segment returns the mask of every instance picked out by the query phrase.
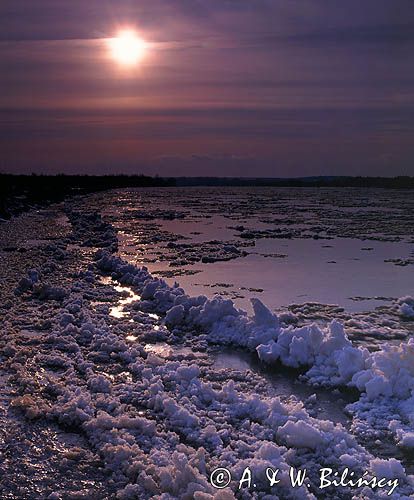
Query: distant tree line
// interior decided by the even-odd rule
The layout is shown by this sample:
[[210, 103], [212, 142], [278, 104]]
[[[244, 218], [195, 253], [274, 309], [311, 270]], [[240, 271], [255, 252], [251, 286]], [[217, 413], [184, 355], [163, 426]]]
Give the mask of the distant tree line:
[[176, 186], [238, 186], [242, 187], [254, 186], [293, 187], [348, 187], [371, 188], [400, 189], [414, 189], [414, 177], [405, 176], [393, 177], [365, 177], [359, 176], [355, 177], [351, 176], [318, 176], [314, 177], [280, 178], [254, 178], [238, 177], [232, 178], [210, 177], [185, 177], [175, 178]]
[[126, 175], [110, 175], [100, 176], [78, 175], [22, 175], [0, 174], [0, 217], [7, 218], [34, 206], [42, 206], [62, 200], [70, 195], [83, 194], [111, 189], [131, 187], [152, 187], [175, 186], [175, 180], [169, 179], [139, 175], [130, 176]]
[[76, 194], [83, 194], [111, 189], [134, 187], [164, 187], [179, 186], [183, 187], [198, 186], [232, 186], [247, 187], [251, 186], [296, 187], [348, 187], [398, 189], [414, 189], [414, 177], [402, 176], [390, 178], [386, 177], [365, 177], [329, 176], [290, 178], [202, 177], [183, 177], [171, 178], [153, 177], [142, 175], [104, 175], [100, 176], [84, 175], [22, 175], [0, 174], [0, 218], [7, 218], [22, 211], [34, 206], [43, 206], [63, 199], [68, 196]]

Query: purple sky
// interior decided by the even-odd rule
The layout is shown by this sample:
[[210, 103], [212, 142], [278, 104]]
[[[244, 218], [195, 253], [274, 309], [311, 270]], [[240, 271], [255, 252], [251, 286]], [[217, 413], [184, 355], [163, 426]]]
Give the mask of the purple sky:
[[[166, 175], [273, 176], [330, 175], [414, 175], [414, 0], [12, 0], [0, 0], [0, 170], [16, 172], [141, 173]], [[120, 27], [134, 27], [150, 46], [144, 58], [136, 68], [123, 70], [109, 57], [106, 39], [114, 36]]]

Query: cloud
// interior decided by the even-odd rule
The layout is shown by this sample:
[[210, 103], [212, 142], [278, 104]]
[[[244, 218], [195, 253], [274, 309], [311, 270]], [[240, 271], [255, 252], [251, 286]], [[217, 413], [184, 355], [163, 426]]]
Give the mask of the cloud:
[[[1, 0], [0, 5], [1, 30], [0, 37], [0, 142], [3, 163], [15, 168], [53, 168], [64, 163], [65, 168], [94, 169], [103, 164], [128, 169], [156, 164], [160, 157], [169, 158], [167, 170], [202, 167], [219, 172], [237, 171], [253, 157], [259, 173], [272, 174], [276, 164], [300, 175], [311, 169], [327, 168], [331, 174], [354, 164], [368, 172], [375, 172], [375, 158], [394, 158], [396, 171], [412, 168], [414, 122], [413, 65], [409, 65], [414, 37], [414, 5], [412, 0], [353, 0], [330, 2], [323, 0], [164, 0], [139, 1], [122, 0]], [[108, 57], [103, 40], [125, 23], [135, 26], [152, 45], [148, 56], [134, 73], [122, 73]]]
[[209, 40], [217, 43], [221, 40], [237, 40], [241, 43], [276, 43], [291, 41], [311, 43], [336, 42], [369, 42], [404, 43], [413, 40], [414, 8], [411, 0], [348, 0], [344, 2], [327, 2], [323, 0], [233, 0], [153, 0], [149, 2], [132, 2], [128, 0], [73, 0], [69, 2], [58, 0], [38, 0], [31, 2], [24, 0], [3, 0], [0, 4], [0, 17], [2, 21], [0, 40], [53, 40], [92, 39], [110, 36], [116, 25], [130, 23], [153, 35], [155, 41]]

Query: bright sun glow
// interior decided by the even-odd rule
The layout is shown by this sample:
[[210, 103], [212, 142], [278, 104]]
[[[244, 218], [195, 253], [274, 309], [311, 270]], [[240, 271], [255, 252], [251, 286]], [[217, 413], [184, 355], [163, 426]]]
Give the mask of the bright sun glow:
[[136, 33], [132, 30], [124, 30], [119, 33], [118, 36], [109, 40], [109, 45], [111, 52], [113, 58], [119, 63], [126, 66], [132, 66], [137, 64], [142, 58], [146, 50], [146, 44], [144, 40], [138, 37]]

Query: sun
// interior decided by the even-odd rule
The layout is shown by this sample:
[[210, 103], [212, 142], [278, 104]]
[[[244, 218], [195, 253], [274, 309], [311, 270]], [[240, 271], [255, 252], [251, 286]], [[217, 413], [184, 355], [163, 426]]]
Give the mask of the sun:
[[145, 53], [147, 47], [145, 41], [139, 37], [135, 31], [131, 29], [119, 31], [117, 36], [109, 40], [109, 47], [113, 58], [120, 64], [124, 66], [134, 66], [141, 60]]

